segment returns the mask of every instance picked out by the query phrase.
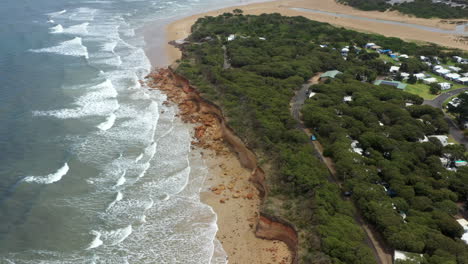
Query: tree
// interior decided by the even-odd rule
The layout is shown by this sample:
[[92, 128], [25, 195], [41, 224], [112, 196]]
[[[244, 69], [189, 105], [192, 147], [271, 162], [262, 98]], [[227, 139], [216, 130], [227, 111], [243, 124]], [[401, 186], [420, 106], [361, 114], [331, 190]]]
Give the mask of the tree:
[[437, 84], [439, 83], [434, 83], [430, 84], [430, 93], [432, 94], [436, 94], [440, 93], [441, 90], [439, 85]]
[[417, 81], [416, 75], [415, 77], [414, 74], [411, 74], [409, 77], [408, 81], [406, 81], [410, 84], [415, 84]]

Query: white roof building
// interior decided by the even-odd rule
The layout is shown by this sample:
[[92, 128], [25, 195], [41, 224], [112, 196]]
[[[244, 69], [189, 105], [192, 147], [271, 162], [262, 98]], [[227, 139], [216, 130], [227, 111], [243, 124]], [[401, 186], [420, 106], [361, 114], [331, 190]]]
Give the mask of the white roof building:
[[395, 66], [391, 66], [389, 71], [393, 73], [399, 72], [400, 68], [401, 67]]
[[436, 138], [440, 141], [443, 146], [447, 146], [448, 144], [448, 136], [442, 135], [432, 135], [428, 137], [431, 138]]
[[427, 136], [423, 136], [425, 137], [423, 139], [419, 139], [419, 142], [422, 143], [430, 141], [429, 140]]
[[424, 79], [426, 77], [424, 73], [418, 73], [413, 75], [419, 80], [420, 79]]
[[408, 58], [410, 57], [408, 55], [404, 54], [403, 54], [398, 57], [403, 58], [409, 59]]
[[234, 34], [230, 34], [227, 39], [227, 41], [231, 41], [235, 40], [236, 36]]
[[363, 149], [356, 146], [360, 143], [356, 140], [353, 140], [351, 144], [352, 151], [360, 155], [362, 155], [364, 151], [363, 150]]
[[314, 92], [310, 92], [309, 97], [310, 98], [311, 98], [317, 94]]
[[429, 78], [423, 79], [423, 81], [425, 84], [429, 84], [437, 82], [437, 79], [433, 77]]
[[433, 67], [433, 70], [436, 71], [442, 69], [443, 69], [443, 67], [439, 65], [437, 65]]
[[460, 78], [455, 81], [465, 84], [467, 84], [468, 82], [468, 77], [462, 77], [464, 78]]
[[420, 60], [425, 61], [429, 59], [425, 56], [420, 56]]
[[410, 74], [405, 72], [401, 72], [400, 75], [402, 77], [404, 78], [402, 79], [408, 79], [410, 75]]
[[453, 66], [449, 66], [448, 68], [452, 71], [454, 72], [458, 72], [461, 71], [461, 68]]
[[452, 85], [451, 83], [443, 82], [445, 83], [440, 83], [438, 84], [441, 89], [442, 90], [446, 90], [451, 89]]
[[450, 74], [446, 74], [445, 77], [452, 80], [456, 80], [460, 78], [461, 76], [459, 74], [455, 73], [448, 73]]
[[468, 244], [468, 221], [464, 219], [458, 219], [457, 221], [463, 228], [465, 232], [463, 233], [465, 234], [463, 234], [461, 239], [467, 244]]
[[395, 250], [394, 253], [394, 263], [398, 261], [396, 260], [400, 260], [404, 261], [409, 260], [415, 261], [419, 263], [423, 259], [423, 255], [421, 254], [407, 252], [403, 251]]
[[450, 73], [450, 70], [442, 68], [438, 70], [436, 70], [437, 75], [438, 74], [441, 75], [445, 75]]

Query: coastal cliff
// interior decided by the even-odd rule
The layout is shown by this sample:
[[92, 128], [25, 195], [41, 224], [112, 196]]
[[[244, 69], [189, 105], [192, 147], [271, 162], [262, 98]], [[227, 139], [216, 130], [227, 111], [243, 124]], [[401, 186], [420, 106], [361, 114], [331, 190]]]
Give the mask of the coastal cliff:
[[[232, 151], [237, 157], [241, 165], [250, 171], [250, 181], [255, 187], [258, 192], [242, 192], [238, 191], [232, 195], [232, 198], [254, 199], [258, 198], [260, 202], [259, 212], [254, 213], [256, 217], [251, 224], [252, 230], [258, 238], [272, 240], [276, 240], [284, 242], [290, 252], [290, 256], [287, 261], [291, 263], [297, 263], [298, 236], [294, 227], [290, 224], [276, 217], [261, 212], [262, 204], [268, 193], [265, 173], [259, 166], [255, 155], [232, 130], [227, 124], [222, 111], [218, 106], [202, 97], [195, 87], [191, 86], [188, 80], [169, 69], [158, 69], [149, 74], [146, 78], [146, 83], [149, 87], [161, 90], [167, 95], [169, 101], [176, 104], [180, 111], [180, 116], [184, 122], [194, 124], [194, 137], [193, 146], [214, 151], [217, 155], [221, 155], [227, 151]], [[233, 190], [233, 184], [232, 182], [226, 186], [222, 184], [216, 187], [211, 188], [212, 192], [219, 195], [226, 189]], [[219, 203], [226, 203], [229, 198], [221, 198]], [[286, 263], [286, 257], [284, 258], [278, 263]], [[276, 252], [273, 249], [269, 251]]]

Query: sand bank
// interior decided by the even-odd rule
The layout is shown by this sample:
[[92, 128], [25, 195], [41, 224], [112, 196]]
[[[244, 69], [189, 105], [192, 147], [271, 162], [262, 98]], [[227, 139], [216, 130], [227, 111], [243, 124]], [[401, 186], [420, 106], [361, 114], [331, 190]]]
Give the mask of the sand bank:
[[[354, 9], [348, 6], [338, 4], [333, 0], [281, 0], [277, 1], [251, 4], [238, 7], [243, 10], [245, 14], [279, 13], [288, 16], [303, 16], [313, 20], [324, 22], [364, 32], [376, 33], [391, 37], [396, 37], [411, 41], [426, 42], [430, 42], [449, 47], [468, 50], [468, 43], [460, 40], [457, 36], [450, 34], [437, 33], [399, 25], [392, 25], [349, 18], [338, 17], [326, 14], [321, 14], [295, 10], [291, 8], [303, 8], [343, 14], [347, 14], [366, 18], [386, 20], [407, 23], [449, 30], [455, 30], [455, 25], [440, 19], [424, 19], [407, 16], [396, 12], [376, 12], [378, 11], [367, 12]], [[190, 29], [197, 19], [206, 16], [215, 16], [226, 12], [230, 12], [237, 7], [230, 7], [214, 11], [195, 15], [181, 19], [170, 24], [166, 28], [166, 37], [167, 41], [177, 40], [186, 38], [190, 33]], [[166, 49], [170, 62], [177, 60], [181, 55], [179, 50], [170, 45], [166, 45]]]

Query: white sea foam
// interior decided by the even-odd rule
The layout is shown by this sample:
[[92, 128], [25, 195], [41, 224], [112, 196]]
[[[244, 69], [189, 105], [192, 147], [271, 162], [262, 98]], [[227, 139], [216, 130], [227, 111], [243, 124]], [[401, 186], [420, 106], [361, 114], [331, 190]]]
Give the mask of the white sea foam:
[[145, 204], [144, 209], [145, 211], [151, 209], [154, 204], [154, 203], [153, 199], [149, 198], [151, 199]]
[[63, 10], [56, 12], [48, 13], [47, 15], [51, 17], [55, 17], [58, 16], [67, 12], [67, 10], [63, 9], [65, 10]]
[[50, 29], [51, 31], [51, 33], [59, 34], [59, 33], [63, 34], [80, 35], [87, 35], [88, 33], [88, 29], [87, 29], [89, 24], [88, 22], [84, 22], [84, 23], [64, 28], [63, 26], [59, 24], [56, 26]]
[[116, 119], [116, 115], [113, 113], [109, 115], [104, 122], [100, 123], [97, 127], [98, 128], [101, 130], [105, 131], [111, 128], [114, 124]]
[[126, 181], [125, 174], [126, 176], [126, 169], [122, 174], [120, 178], [118, 179], [116, 185], [114, 186], [119, 186], [123, 185]]
[[106, 210], [108, 210], [112, 208], [115, 204], [123, 199], [123, 195], [120, 191], [118, 192], [117, 193], [115, 199], [110, 203]]
[[47, 23], [51, 23], [51, 24], [55, 23], [55, 21], [51, 19], [50, 18], [47, 22]]
[[50, 28], [51, 33], [61, 33], [63, 32], [63, 28], [61, 24], [57, 24], [57, 25]]
[[82, 44], [82, 39], [79, 37], [75, 37], [74, 39], [68, 40], [61, 43], [59, 45], [47, 48], [39, 49], [33, 49], [29, 50], [32, 52], [43, 53], [52, 53], [64, 55], [69, 56], [81, 57], [85, 57], [87, 60], [89, 57], [87, 47]]
[[91, 234], [95, 236], [94, 240], [91, 242], [87, 248], [88, 250], [91, 249], [96, 248], [102, 245], [103, 243], [104, 242], [100, 239], [101, 237], [101, 233], [97, 231], [93, 230], [92, 229]]
[[[107, 79], [103, 82], [89, 88], [87, 93], [80, 97], [78, 99], [74, 104], [77, 105], [77, 108], [46, 111], [34, 111], [33, 114], [37, 116], [52, 116], [63, 119], [72, 118], [79, 118], [89, 116], [95, 116], [110, 115], [117, 110], [120, 106], [116, 98], [118, 94], [111, 81]], [[110, 126], [111, 122], [105, 125]], [[116, 121], [111, 119], [110, 121]]]
[[135, 160], [135, 163], [137, 163], [142, 159], [144, 154], [142, 153], [138, 156], [137, 157]]
[[129, 225], [127, 227], [119, 229], [109, 232], [108, 236], [107, 234], [107, 239], [110, 240], [110, 244], [113, 245], [119, 244], [120, 243], [126, 239], [132, 232], [132, 227], [133, 226]]
[[63, 176], [67, 174], [69, 170], [69, 166], [66, 162], [64, 165], [55, 172], [47, 175], [45, 176], [28, 176], [23, 179], [26, 182], [32, 182], [42, 184], [50, 184], [61, 180]]
[[70, 20], [79, 21], [93, 21], [94, 19], [95, 13], [96, 15], [97, 10], [95, 9], [84, 7], [80, 8], [78, 8], [72, 11], [69, 17]]

